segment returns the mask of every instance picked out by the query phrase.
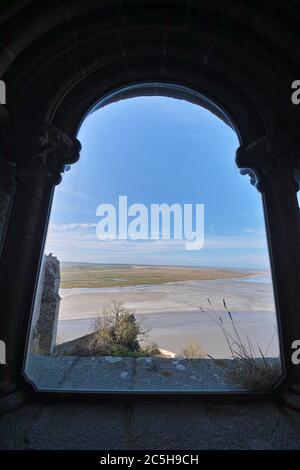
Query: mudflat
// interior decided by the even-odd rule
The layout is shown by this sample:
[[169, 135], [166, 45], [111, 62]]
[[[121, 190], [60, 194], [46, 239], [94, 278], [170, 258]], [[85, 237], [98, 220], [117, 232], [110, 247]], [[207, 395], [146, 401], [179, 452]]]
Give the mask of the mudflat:
[[[230, 328], [229, 319], [224, 310], [223, 299], [225, 299], [228, 307], [238, 325], [256, 347], [258, 343], [265, 352], [276, 329], [276, 317], [270, 273], [255, 274], [248, 272], [197, 269], [181, 268], [175, 268], [179, 276], [189, 275], [202, 276], [220, 276], [215, 278], [185, 280], [147, 284], [142, 276], [139, 283], [131, 285], [123, 285], [120, 281], [117, 286], [91, 288], [81, 287], [60, 289], [61, 298], [58, 328], [58, 342], [73, 339], [93, 331], [95, 317], [101, 313], [104, 307], [114, 300], [121, 302], [128, 308], [134, 311], [137, 317], [149, 331], [149, 340], [157, 343], [161, 347], [179, 354], [184, 346], [192, 339], [198, 340], [207, 353], [216, 358], [229, 357], [229, 351], [223, 336], [219, 329], [214, 323], [207, 299], [209, 298], [218, 314], [222, 315]], [[271, 356], [278, 356], [278, 343], [276, 334], [268, 351]], [[169, 279], [174, 268], [166, 269], [165, 279]], [[129, 271], [136, 273], [140, 268]], [[148, 271], [143, 266], [141, 272]], [[159, 273], [165, 270], [160, 268]], [[206, 311], [201, 311], [200, 307]]]
[[236, 278], [245, 277], [255, 274], [252, 272], [241, 271], [235, 270], [211, 268], [175, 267], [171, 266], [153, 266], [131, 265], [115, 265], [75, 263], [62, 263], [61, 268], [61, 282], [60, 286], [62, 289], [75, 288], [100, 288], [124, 286], [145, 285], [161, 284], [165, 283], [182, 281], [197, 280], [231, 279]]

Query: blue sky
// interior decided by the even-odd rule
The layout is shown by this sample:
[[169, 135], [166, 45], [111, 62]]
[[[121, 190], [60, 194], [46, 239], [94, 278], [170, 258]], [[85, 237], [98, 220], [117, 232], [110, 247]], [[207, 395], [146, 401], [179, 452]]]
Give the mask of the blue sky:
[[[78, 136], [82, 144], [81, 158], [63, 177], [62, 183], [56, 188], [52, 209], [45, 251], [51, 251], [63, 261], [110, 263], [128, 263], [252, 268], [268, 268], [268, 258], [261, 198], [256, 189], [250, 185], [248, 177], [240, 175], [235, 163], [235, 152], [239, 144], [235, 132], [222, 121], [207, 110], [183, 100], [161, 97], [138, 97], [113, 103], [89, 115], [82, 124]], [[118, 204], [119, 195], [127, 195], [129, 204], [142, 203], [148, 207], [152, 203], [205, 204], [205, 238], [204, 249], [197, 251], [186, 251], [184, 241], [176, 240], [136, 240], [99, 240], [96, 235], [96, 225], [100, 218], [96, 216], [96, 207], [102, 203]]]

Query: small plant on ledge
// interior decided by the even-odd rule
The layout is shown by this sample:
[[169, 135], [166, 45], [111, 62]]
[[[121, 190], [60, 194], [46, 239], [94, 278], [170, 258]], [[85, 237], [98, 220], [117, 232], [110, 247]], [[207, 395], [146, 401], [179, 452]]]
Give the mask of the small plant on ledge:
[[158, 346], [141, 347], [141, 342], [147, 338], [147, 330], [142, 328], [142, 326], [133, 313], [129, 310], [121, 303], [114, 301], [103, 309], [102, 313], [96, 317], [94, 324], [95, 337], [91, 345], [90, 344], [91, 352], [95, 355], [101, 355], [120, 356], [135, 357], [150, 356]]
[[182, 356], [186, 359], [203, 359], [207, 357], [207, 353], [206, 352], [198, 341], [194, 338], [190, 338], [187, 343], [185, 347], [182, 350]]
[[258, 351], [255, 353], [255, 348], [249, 338], [238, 326], [227, 306], [225, 299], [223, 299], [224, 312], [229, 322], [225, 322], [221, 313], [216, 311], [209, 297], [207, 301], [209, 309], [207, 310], [199, 307], [202, 312], [207, 313], [210, 317], [220, 329], [225, 339], [231, 355], [231, 357], [234, 361], [232, 367], [228, 368], [228, 375], [231, 381], [242, 385], [245, 389], [254, 391], [265, 390], [269, 390], [273, 388], [281, 375], [281, 366], [280, 359], [276, 357], [268, 357], [269, 348], [275, 337], [276, 332], [272, 337], [264, 353], [258, 343], [257, 345]]

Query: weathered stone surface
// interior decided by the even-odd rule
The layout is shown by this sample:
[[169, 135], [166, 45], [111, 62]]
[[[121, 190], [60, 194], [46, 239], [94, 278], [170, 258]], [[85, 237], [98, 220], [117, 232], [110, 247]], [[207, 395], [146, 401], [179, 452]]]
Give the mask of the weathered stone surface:
[[176, 391], [180, 392], [203, 391], [236, 391], [242, 389], [241, 385], [233, 383], [230, 379], [228, 372], [233, 365], [231, 360], [216, 360], [208, 359], [190, 360], [186, 359], [180, 360], [175, 360], [167, 358], [149, 357], [132, 358], [128, 357], [94, 356], [87, 357], [81, 356], [54, 356], [34, 355], [29, 358], [26, 369], [28, 379], [40, 390], [53, 390], [66, 391], [70, 390], [85, 391], [155, 391]]
[[226, 404], [173, 402], [169, 398], [168, 403], [158, 400], [129, 401], [123, 402], [110, 399], [109, 403], [83, 400], [79, 403], [62, 403], [27, 405], [16, 411], [8, 414], [0, 419], [0, 449], [95, 449], [99, 450], [136, 449], [186, 450], [219, 449], [300, 449], [300, 434], [298, 417], [293, 418], [282, 408], [274, 404]]
[[0, 104], [0, 257], [3, 248], [7, 226], [16, 188], [16, 172], [15, 163], [12, 161], [10, 151], [9, 122], [9, 115], [5, 107]]
[[39, 353], [46, 354], [50, 354], [54, 348], [56, 336], [58, 318], [60, 301], [59, 291], [60, 277], [60, 264], [58, 259], [50, 254], [44, 257], [44, 258], [35, 307], [38, 317], [34, 330], [34, 347]]
[[95, 332], [88, 334], [72, 340], [61, 343], [55, 346], [53, 353], [56, 355], [87, 355], [87, 356], [91, 354], [90, 348], [91, 344], [95, 341]]

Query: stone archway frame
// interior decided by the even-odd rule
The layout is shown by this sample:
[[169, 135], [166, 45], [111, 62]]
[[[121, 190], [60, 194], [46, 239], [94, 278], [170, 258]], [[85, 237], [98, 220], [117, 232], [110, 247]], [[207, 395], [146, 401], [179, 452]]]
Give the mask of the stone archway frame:
[[[241, 145], [237, 153], [237, 165], [247, 173], [262, 193], [270, 252], [286, 388], [300, 384], [299, 368], [290, 361], [293, 339], [300, 339], [300, 254], [299, 247], [300, 229], [294, 172], [299, 166], [299, 139], [300, 109], [291, 103], [291, 83], [300, 73], [300, 62], [297, 46], [298, 23], [286, 6], [266, 9], [263, 1], [260, 6], [241, 5], [237, 11], [235, 2], [225, 8], [212, 2], [123, 1], [83, 2], [66, 0], [51, 6], [45, 2], [28, 0], [4, 14], [1, 26], [3, 40], [0, 52], [0, 74], [7, 86], [7, 99], [5, 120], [7, 131], [0, 150], [2, 160], [13, 170], [17, 186], [14, 190], [13, 201], [7, 222], [0, 269], [0, 285], [4, 314], [0, 319], [0, 325], [7, 347], [8, 366], [3, 373], [4, 392], [8, 393], [23, 383], [22, 366], [40, 259], [54, 186], [59, 182], [65, 165], [75, 162], [79, 156], [80, 144], [76, 139], [77, 131], [84, 116], [102, 98], [133, 85], [138, 89], [141, 84], [149, 83], [177, 85], [191, 90], [203, 98], [202, 104], [230, 123], [237, 132]], [[32, 14], [21, 21], [26, 6]], [[12, 34], [14, 21], [18, 26], [18, 31]]]

